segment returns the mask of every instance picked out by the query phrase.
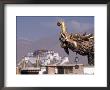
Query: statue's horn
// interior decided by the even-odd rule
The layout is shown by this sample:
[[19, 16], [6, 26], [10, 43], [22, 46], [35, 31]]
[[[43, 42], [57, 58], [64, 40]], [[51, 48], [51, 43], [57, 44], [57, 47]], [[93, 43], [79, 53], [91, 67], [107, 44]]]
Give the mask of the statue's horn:
[[57, 25], [61, 28], [61, 32], [65, 33], [66, 31], [67, 33], [67, 29], [65, 24], [64, 21], [60, 21], [62, 22], [58, 22]]

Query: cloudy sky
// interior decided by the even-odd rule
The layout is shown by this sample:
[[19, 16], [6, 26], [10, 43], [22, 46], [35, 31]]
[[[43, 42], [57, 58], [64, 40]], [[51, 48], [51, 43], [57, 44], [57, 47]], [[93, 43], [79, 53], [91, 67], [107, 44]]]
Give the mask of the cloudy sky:
[[53, 16], [55, 17], [45, 16], [47, 17], [36, 16], [32, 17], [34, 16], [19, 16], [16, 18], [17, 26], [17, 39], [35, 40], [37, 40], [44, 37], [51, 36], [55, 36], [56, 34], [56, 38], [58, 33], [59, 33], [59, 27], [57, 27], [57, 22], [60, 20], [64, 20], [67, 26], [68, 30], [71, 34], [72, 31], [72, 33], [88, 31], [86, 32], [93, 32], [94, 26], [94, 17], [92, 16], [72, 16], [74, 17], [70, 16], [72, 17], [68, 16], [62, 17], [61, 16], [59, 17]]
[[[90, 33], [94, 33], [94, 16], [42, 16], [17, 16], [16, 19], [16, 23], [17, 39], [17, 60], [20, 60], [21, 58], [22, 57], [28, 53], [28, 52], [39, 49], [43, 49], [54, 50], [54, 51], [59, 53], [61, 57], [67, 56], [67, 55], [64, 51], [60, 46], [59, 39], [58, 40], [59, 36], [60, 29], [57, 25], [57, 22], [61, 20], [64, 20], [67, 26], [67, 29], [69, 33], [83, 33], [85, 32]], [[82, 62], [87, 63], [87, 57], [85, 61], [85, 57], [80, 56]], [[74, 56], [72, 52], [70, 51], [71, 52], [69, 56], [68, 56], [71, 61], [73, 57]]]

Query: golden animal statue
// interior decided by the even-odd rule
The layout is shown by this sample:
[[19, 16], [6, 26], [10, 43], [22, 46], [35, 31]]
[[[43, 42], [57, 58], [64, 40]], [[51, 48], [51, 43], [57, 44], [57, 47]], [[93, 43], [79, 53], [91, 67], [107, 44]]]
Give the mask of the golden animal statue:
[[61, 29], [60, 33], [60, 37], [59, 38], [61, 47], [64, 48], [65, 52], [69, 55], [69, 49], [73, 51], [74, 52], [76, 52], [76, 54], [79, 54], [83, 56], [87, 56], [88, 58], [88, 64], [90, 65], [94, 65], [94, 38], [93, 34], [85, 34], [87, 33], [82, 34], [82, 35], [77, 33], [73, 34], [67, 32], [67, 28], [64, 21], [60, 21], [62, 22], [58, 22], [57, 24], [60, 28]]

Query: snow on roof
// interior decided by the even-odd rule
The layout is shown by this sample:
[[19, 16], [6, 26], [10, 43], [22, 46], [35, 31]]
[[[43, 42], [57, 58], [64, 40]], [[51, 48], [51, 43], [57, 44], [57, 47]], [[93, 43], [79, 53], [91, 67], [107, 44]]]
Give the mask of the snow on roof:
[[36, 63], [37, 58], [35, 57], [30, 57], [29, 60], [32, 64]]

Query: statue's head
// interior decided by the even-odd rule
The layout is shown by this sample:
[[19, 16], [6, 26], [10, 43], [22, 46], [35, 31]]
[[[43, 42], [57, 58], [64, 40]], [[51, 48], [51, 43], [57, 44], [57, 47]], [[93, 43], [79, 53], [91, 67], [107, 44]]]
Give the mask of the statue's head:
[[58, 26], [61, 28], [61, 32], [65, 33], [67, 30], [66, 26], [64, 21], [60, 21], [60, 23], [58, 20], [57, 25]]

